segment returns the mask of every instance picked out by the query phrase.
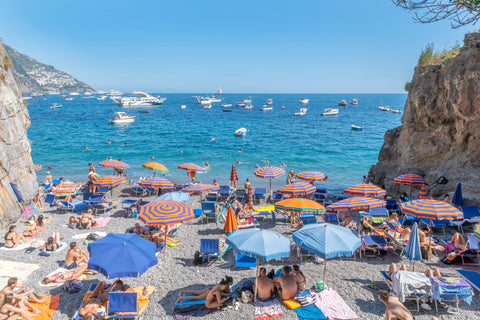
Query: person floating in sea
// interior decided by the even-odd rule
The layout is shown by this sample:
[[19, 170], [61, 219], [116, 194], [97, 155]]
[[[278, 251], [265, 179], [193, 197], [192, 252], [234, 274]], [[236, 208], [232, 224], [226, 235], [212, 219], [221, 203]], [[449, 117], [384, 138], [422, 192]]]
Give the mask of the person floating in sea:
[[152, 154], [151, 159], [151, 160], [155, 160], [155, 158]]
[[127, 146], [128, 144], [129, 143], [125, 142], [124, 145]]
[[217, 139], [214, 137], [209, 140], [211, 141], [215, 141]]
[[238, 151], [238, 152], [242, 152], [244, 150], [240, 148]]
[[206, 161], [204, 165], [204, 167], [208, 167], [207, 168], [211, 166], [209, 165], [208, 161]]
[[47, 168], [50, 170], [54, 169], [52, 168], [49, 164]]
[[239, 160], [237, 160], [238, 165], [239, 164], [241, 164], [243, 163]]
[[182, 154], [183, 154], [183, 150], [181, 150], [177, 153]]
[[84, 145], [83, 150], [88, 150], [88, 148], [89, 147], [85, 146]]
[[105, 143], [110, 144], [111, 144], [111, 141], [109, 140]]
[[281, 166], [283, 167], [286, 167], [287, 166], [283, 161]]
[[260, 166], [257, 164], [255, 164], [255, 168], [259, 168]]

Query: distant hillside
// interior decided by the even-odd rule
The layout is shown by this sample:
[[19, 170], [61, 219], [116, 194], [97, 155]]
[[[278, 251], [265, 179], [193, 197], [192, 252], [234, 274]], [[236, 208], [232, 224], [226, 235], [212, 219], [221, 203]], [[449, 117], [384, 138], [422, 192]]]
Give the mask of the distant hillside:
[[22, 92], [26, 93], [37, 92], [78, 92], [95, 91], [91, 87], [66, 73], [58, 70], [52, 66], [41, 63], [30, 57], [20, 53], [14, 49], [4, 44], [5, 49], [10, 57], [17, 72], [18, 79]]

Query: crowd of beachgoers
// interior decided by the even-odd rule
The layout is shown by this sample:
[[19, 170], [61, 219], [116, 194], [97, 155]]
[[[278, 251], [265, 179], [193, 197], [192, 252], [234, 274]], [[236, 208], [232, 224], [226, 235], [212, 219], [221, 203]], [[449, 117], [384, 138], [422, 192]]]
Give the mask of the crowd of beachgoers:
[[[476, 319], [480, 317], [479, 299], [476, 294], [463, 297], [456, 308], [455, 303], [435, 300], [430, 294], [417, 295], [418, 299], [409, 300], [406, 287], [397, 292], [395, 281], [413, 281], [466, 283], [456, 269], [468, 269], [463, 263], [475, 252], [467, 231], [447, 226], [442, 234], [427, 224], [405, 226], [401, 210], [393, 209], [383, 218], [366, 213], [360, 218], [348, 210], [335, 211], [335, 222], [329, 219], [330, 212], [321, 211], [313, 216], [314, 223], [322, 223], [326, 220], [345, 227], [358, 235], [380, 237], [387, 240], [385, 245], [363, 241], [351, 258], [336, 258], [325, 261], [321, 256], [304, 253], [292, 239], [292, 234], [307, 224], [297, 212], [275, 208], [271, 193], [252, 202], [248, 197], [248, 190], [259, 186], [251, 186], [248, 179], [233, 182], [224, 198], [215, 190], [207, 195], [215, 203], [213, 220], [204, 219], [201, 208], [206, 194], [194, 193], [182, 200], [199, 215], [185, 222], [168, 225], [148, 225], [138, 219], [139, 207], [172, 190], [145, 188], [138, 194], [138, 185], [127, 180], [101, 194], [95, 185], [98, 176], [90, 163], [87, 184], [58, 180], [48, 172], [39, 187], [39, 195], [29, 204], [23, 203], [22, 217], [5, 231], [0, 261], [0, 319], [15, 319], [20, 316], [25, 319], [102, 319], [111, 292], [136, 292], [143, 319], [186, 319], [190, 317], [202, 317], [206, 319], [267, 319], [278, 317], [294, 319]], [[107, 278], [104, 272], [90, 265], [89, 246], [112, 233], [136, 235], [155, 245], [158, 261], [138, 277]], [[259, 262], [258, 278], [255, 278], [256, 264], [237, 268], [237, 255], [225, 241], [232, 230], [226, 229], [228, 207], [232, 208], [236, 227], [243, 230], [252, 227], [274, 231], [288, 238], [291, 244], [289, 257]], [[395, 247], [405, 245], [413, 232], [417, 234], [424, 259], [412, 262]], [[218, 256], [209, 259], [201, 257], [200, 248], [201, 239], [218, 239]], [[305, 197], [328, 207], [325, 201], [332, 197], [323, 196], [318, 199], [312, 194]], [[294, 184], [296, 176], [292, 169], [287, 173], [286, 185]], [[189, 172], [189, 186], [196, 185], [195, 174]], [[397, 202], [409, 202], [405, 192]], [[474, 270], [478, 270], [478, 261], [473, 256]], [[310, 183], [318, 194], [324, 191]], [[441, 199], [445, 203], [451, 203], [449, 196]], [[239, 189], [246, 191], [239, 196], [234, 196]], [[47, 200], [53, 189], [58, 191]], [[123, 172], [119, 169], [116, 177], [121, 177]], [[324, 263], [329, 266], [324, 276]], [[119, 264], [125, 258], [117, 256]], [[44, 189], [48, 184], [50, 193]]]

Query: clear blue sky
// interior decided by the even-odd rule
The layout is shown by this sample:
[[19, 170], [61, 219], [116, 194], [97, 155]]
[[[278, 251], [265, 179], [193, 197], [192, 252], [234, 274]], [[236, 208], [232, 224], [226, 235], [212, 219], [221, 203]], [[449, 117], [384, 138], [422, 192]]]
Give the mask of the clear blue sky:
[[177, 0], [173, 1], [153, 0], [88, 0], [76, 1], [54, 0], [2, 1], [0, 13], [0, 35], [5, 43], [34, 58], [69, 73], [97, 89], [146, 90], [157, 92], [214, 92], [220, 86], [225, 92], [308, 93], [390, 93], [403, 92], [404, 83], [411, 78], [420, 52], [427, 42], [433, 42], [438, 49], [453, 45], [457, 40], [462, 43], [464, 34], [476, 28], [470, 27], [452, 30], [447, 22], [424, 25], [412, 22], [412, 12], [406, 12], [386, 0], [343, 0], [255, 0], [230, 1], [226, 0]]

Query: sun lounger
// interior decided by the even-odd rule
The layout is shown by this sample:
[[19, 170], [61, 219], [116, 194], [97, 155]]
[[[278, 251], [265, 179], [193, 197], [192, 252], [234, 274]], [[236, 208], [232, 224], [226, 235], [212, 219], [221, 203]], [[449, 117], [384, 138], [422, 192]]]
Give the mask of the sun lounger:
[[372, 222], [375, 223], [381, 223], [388, 218], [389, 214], [389, 213], [385, 207], [380, 207], [376, 208], [372, 208], [371, 207], [370, 212], [372, 216]]
[[[130, 319], [136, 319], [139, 315], [139, 308], [137, 296], [137, 292], [110, 292], [107, 307], [107, 312], [108, 318], [123, 319], [127, 318]], [[121, 315], [126, 312], [128, 314]]]
[[255, 203], [258, 204], [260, 203], [262, 199], [264, 200], [266, 199], [266, 195], [267, 191], [265, 188], [255, 188], [254, 195]]
[[314, 224], [318, 223], [317, 222], [316, 217], [314, 215], [308, 214], [304, 214], [301, 216], [301, 220], [303, 224], [303, 225]]
[[217, 191], [220, 196], [220, 199], [218, 200], [225, 200], [230, 194], [230, 187], [228, 186], [220, 186], [220, 189]]
[[455, 226], [459, 229], [458, 230], [464, 233], [464, 227], [469, 227], [474, 225], [479, 222], [480, 222], [480, 212], [478, 206], [473, 205], [471, 206], [462, 206], [462, 211], [464, 215], [464, 219], [462, 220], [450, 221], [450, 225]]
[[278, 194], [275, 190], [272, 194], [272, 200], [273, 202], [277, 202], [281, 200], [283, 200], [284, 196], [283, 198], [283, 194]]
[[468, 282], [463, 279], [443, 278], [432, 277], [430, 278], [432, 285], [432, 297], [434, 298], [436, 310], [438, 313], [438, 308], [437, 301], [442, 302], [454, 302], [456, 306], [457, 315], [459, 310], [458, 305], [460, 301], [464, 301], [470, 305], [472, 300], [473, 290], [471, 286]]
[[93, 210], [95, 214], [102, 212], [107, 212], [105, 211], [113, 210], [118, 204], [118, 202], [114, 203], [111, 202], [110, 201], [108, 206], [104, 206], [103, 204], [97, 203], [90, 203], [90, 206]]
[[235, 267], [238, 268], [242, 267], [243, 268], [255, 268], [256, 266], [256, 259], [254, 258], [242, 255], [237, 252], [235, 255]]
[[258, 221], [253, 221], [253, 222], [247, 224], [243, 224], [237, 226], [239, 227], [237, 228], [242, 229], [254, 227], [258, 227], [260, 225]]
[[[420, 311], [420, 301], [426, 296], [430, 296], [430, 292], [413, 291], [408, 294], [410, 295], [405, 296], [405, 300], [408, 300], [416, 302], [417, 306], [416, 311]], [[391, 283], [393, 282], [392, 278], [388, 275], [386, 271], [380, 271], [386, 284], [391, 291], [392, 287]]]
[[75, 199], [74, 198], [72, 202], [61, 201], [57, 201], [57, 210], [64, 211], [76, 211], [74, 212], [85, 210], [91, 207], [86, 202], [79, 200]]
[[201, 239], [200, 242], [200, 246], [199, 257], [202, 258], [202, 263], [207, 262], [207, 265], [209, 262], [213, 262], [219, 259], [222, 259], [223, 255], [230, 249], [230, 245], [226, 245], [223, 250], [219, 251], [219, 239]]
[[465, 270], [457, 269], [456, 271], [462, 275], [477, 291], [480, 291], [480, 273], [476, 271]]
[[338, 216], [334, 213], [327, 213], [324, 215], [325, 221], [325, 222], [335, 224], [339, 224]]
[[398, 211], [398, 204], [396, 200], [394, 199], [387, 199], [385, 208], [390, 212], [394, 212]]
[[[387, 242], [385, 238], [383, 236], [373, 235], [364, 235], [366, 236], [362, 236], [362, 250], [364, 254], [365, 257], [377, 257], [381, 255], [386, 253]], [[367, 254], [367, 251], [371, 251], [372, 253]]]
[[202, 214], [207, 224], [209, 218], [214, 218], [217, 223], [216, 207], [216, 203], [214, 202], [208, 202], [206, 201], [201, 203], [202, 213]]

